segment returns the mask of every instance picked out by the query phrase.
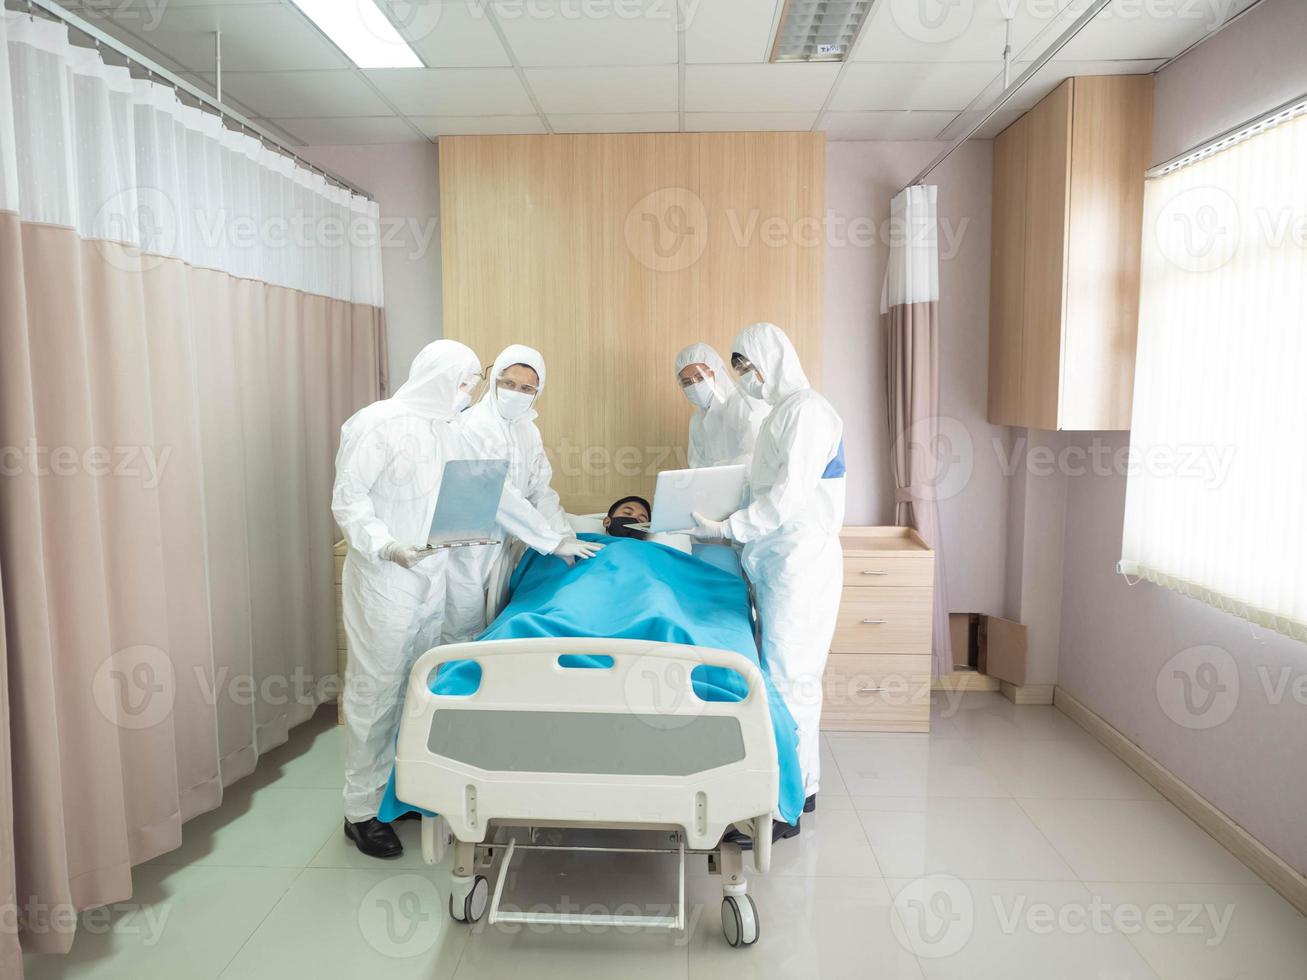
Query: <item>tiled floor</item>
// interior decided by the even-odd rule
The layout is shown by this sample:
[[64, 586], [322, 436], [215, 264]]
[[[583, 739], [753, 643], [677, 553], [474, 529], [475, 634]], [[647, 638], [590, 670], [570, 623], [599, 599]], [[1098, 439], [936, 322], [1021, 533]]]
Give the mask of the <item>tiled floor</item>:
[[[683, 937], [610, 929], [509, 929], [457, 926], [447, 917], [448, 868], [422, 864], [416, 821], [399, 825], [407, 853], [394, 863], [365, 859], [340, 835], [340, 732], [328, 718], [304, 726], [251, 777], [232, 788], [222, 809], [187, 824], [184, 847], [136, 870], [136, 897], [107, 917], [86, 918], [68, 957], [28, 957], [29, 979], [95, 977], [169, 980], [331, 978], [611, 977], [946, 978], [1021, 980], [1293, 980], [1307, 975], [1307, 920], [1080, 729], [1053, 708], [1012, 705], [998, 695], [976, 694], [937, 703], [932, 736], [831, 734], [826, 740], [820, 811], [806, 818], [800, 838], [777, 845], [772, 875], [750, 881], [761, 919], [761, 940], [750, 950], [730, 949], [719, 928], [720, 884], [695, 860], [687, 884], [691, 927]], [[676, 892], [671, 863], [656, 857], [534, 855], [512, 882], [523, 905], [562, 895], [576, 908], [669, 903]]]

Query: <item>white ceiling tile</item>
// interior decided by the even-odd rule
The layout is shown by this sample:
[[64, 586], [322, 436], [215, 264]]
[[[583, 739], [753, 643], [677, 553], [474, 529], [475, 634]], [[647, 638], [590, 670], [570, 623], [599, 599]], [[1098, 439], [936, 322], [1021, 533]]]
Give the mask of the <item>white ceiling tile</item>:
[[549, 121], [555, 132], [562, 133], [625, 133], [674, 132], [679, 129], [679, 118], [676, 112], [612, 114], [557, 114], [549, 116]]
[[785, 0], [690, 0], [686, 5], [685, 40], [686, 63], [763, 63], [769, 60], [772, 29], [778, 7]]
[[510, 115], [504, 116], [461, 117], [409, 117], [430, 138], [458, 135], [537, 135], [546, 133], [545, 127], [537, 115]]
[[687, 66], [686, 74], [685, 108], [690, 112], [795, 112], [820, 110], [841, 67], [833, 63], [786, 63], [750, 65], [703, 65]]
[[315, 71], [223, 72], [224, 90], [250, 107], [259, 115], [273, 118], [384, 115], [392, 111], [353, 70]]
[[[136, 5], [115, 3], [102, 9], [101, 17], [88, 18], [99, 24], [105, 18], [114, 19], [189, 70], [212, 70], [215, 65], [215, 32], [221, 31], [223, 71], [282, 69], [289, 70], [347, 68], [352, 63], [293, 7], [237, 4], [179, 7], [161, 3]], [[118, 20], [139, 13], [140, 20]]]
[[1033, 46], [1027, 57], [1033, 58], [1076, 19], [1071, 0], [962, 0], [882, 0], [874, 9], [850, 60], [855, 61], [929, 62], [948, 61], [989, 61], [1001, 68], [1006, 29], [1005, 15], [1012, 14], [1011, 40], [1014, 56]]
[[676, 0], [492, 0], [491, 9], [520, 65], [538, 67], [574, 67], [604, 65], [656, 65], [677, 63]]
[[955, 116], [955, 112], [923, 111], [858, 111], [854, 112], [830, 111], [825, 116], [822, 127], [831, 139], [848, 140], [935, 140]]
[[543, 69], [529, 69], [525, 72], [528, 83], [545, 113], [588, 114], [626, 112], [631, 113], [676, 111], [678, 106], [678, 72], [676, 66], [650, 67]]
[[180, 62], [204, 68], [213, 68], [213, 39], [209, 32], [221, 29], [223, 71], [352, 68], [351, 60], [296, 8], [288, 3], [282, 6], [242, 5], [211, 7], [169, 7], [158, 30], [148, 34], [152, 43], [169, 50]]
[[1231, 16], [1248, 5], [1252, 0], [1150, 0], [1115, 0], [1059, 52], [1058, 59], [1083, 60], [1165, 59], [1176, 55], [1221, 26]]
[[[1025, 110], [1031, 108], [1056, 87], [1067, 77], [1081, 75], [1144, 74], [1152, 72], [1164, 62], [1160, 59], [1140, 61], [1050, 61], [1016, 93], [1003, 108]], [[1013, 68], [1013, 79], [1026, 69], [1027, 65], [1018, 65]]]
[[400, 116], [378, 116], [372, 117], [300, 118], [278, 118], [259, 121], [260, 125], [269, 122], [294, 136], [303, 143], [311, 145], [356, 145], [424, 141], [423, 137], [417, 133]]
[[898, 110], [911, 109], [934, 110], [962, 109], [995, 78], [996, 70], [992, 64], [968, 62], [910, 63], [878, 63], [850, 63], [831, 102], [831, 108], [839, 110]]
[[775, 113], [771, 112], [747, 113], [687, 113], [685, 123], [688, 132], [790, 132], [811, 130], [818, 114], [816, 110], [808, 112]]
[[409, 115], [447, 116], [460, 115], [526, 115], [535, 113], [534, 107], [516, 72], [511, 69], [423, 69], [402, 68], [369, 70], [365, 74], [398, 110]]
[[510, 61], [488, 15], [480, 4], [469, 0], [426, 0], [420, 3], [409, 0], [379, 0], [399, 32], [410, 44], [428, 67], [498, 67], [510, 65]]

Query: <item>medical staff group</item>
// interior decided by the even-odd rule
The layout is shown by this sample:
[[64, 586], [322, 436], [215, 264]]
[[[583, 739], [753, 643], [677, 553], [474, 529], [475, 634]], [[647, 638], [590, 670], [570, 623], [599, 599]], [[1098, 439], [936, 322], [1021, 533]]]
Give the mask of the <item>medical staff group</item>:
[[[510, 559], [507, 539], [569, 561], [591, 558], [604, 544], [576, 538], [557, 495], [533, 408], [547, 381], [544, 358], [532, 348], [511, 344], [495, 359], [484, 396], [473, 406], [470, 397], [482, 380], [481, 363], [470, 347], [439, 339], [417, 354], [406, 382], [391, 396], [361, 409], [343, 425], [331, 509], [348, 545], [343, 578], [343, 620], [350, 652], [342, 698], [346, 736], [343, 833], [366, 855], [387, 859], [403, 853], [399, 836], [377, 816], [395, 758], [395, 745], [409, 672], [419, 656], [434, 645], [472, 640], [487, 626], [486, 592]], [[713, 347], [698, 342], [680, 352], [674, 366], [678, 383], [695, 409], [689, 427], [688, 456], [691, 467], [747, 464], [748, 505], [720, 521], [695, 514], [694, 540], [740, 547], [740, 563], [755, 597], [763, 661], [796, 722], [807, 813], [814, 809], [820, 773], [821, 680], [836, 620], [843, 577], [839, 535], [844, 513], [844, 463], [841, 419], [827, 400], [811, 388], [790, 339], [773, 323], [757, 323], [743, 329], [731, 345], [731, 372]], [[508, 459], [509, 469], [497, 517], [507, 543], [451, 550], [426, 548], [444, 463], [449, 459]], [[773, 839], [792, 837], [800, 830], [796, 823], [774, 822]], [[637, 535], [625, 521], [608, 526], [609, 533]]]

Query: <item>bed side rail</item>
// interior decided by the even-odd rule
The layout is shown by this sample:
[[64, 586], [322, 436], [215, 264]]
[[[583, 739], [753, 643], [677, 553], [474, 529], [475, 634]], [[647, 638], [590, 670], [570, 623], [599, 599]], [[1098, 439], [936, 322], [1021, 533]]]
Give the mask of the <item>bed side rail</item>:
[[[425, 652], [412, 669], [397, 751], [396, 788], [400, 799], [443, 814], [459, 841], [483, 841], [490, 821], [681, 827], [692, 849], [713, 848], [728, 825], [772, 812], [777, 797], [778, 769], [765, 683], [759, 668], [735, 652], [661, 642], [587, 638], [535, 638], [443, 646]], [[694, 670], [702, 665], [736, 671], [748, 688], [741, 701], [704, 701], [693, 691]], [[474, 660], [481, 668], [480, 686], [470, 695], [433, 694], [428, 679], [441, 663]], [[610, 668], [563, 667], [558, 658], [571, 655], [612, 658]]]

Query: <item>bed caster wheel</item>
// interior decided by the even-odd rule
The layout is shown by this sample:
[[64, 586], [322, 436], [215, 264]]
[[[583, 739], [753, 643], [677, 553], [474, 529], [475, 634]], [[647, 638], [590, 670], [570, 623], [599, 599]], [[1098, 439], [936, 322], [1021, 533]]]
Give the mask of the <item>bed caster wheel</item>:
[[724, 897], [721, 908], [723, 931], [728, 944], [733, 947], [750, 946], [757, 941], [759, 934], [759, 923], [756, 906], [748, 894], [737, 897], [730, 894]]
[[474, 923], [480, 920], [484, 914], [488, 903], [489, 895], [488, 879], [484, 876], [478, 875], [471, 879], [470, 887], [463, 888], [456, 884], [449, 898], [449, 912], [452, 919], [465, 923]]

